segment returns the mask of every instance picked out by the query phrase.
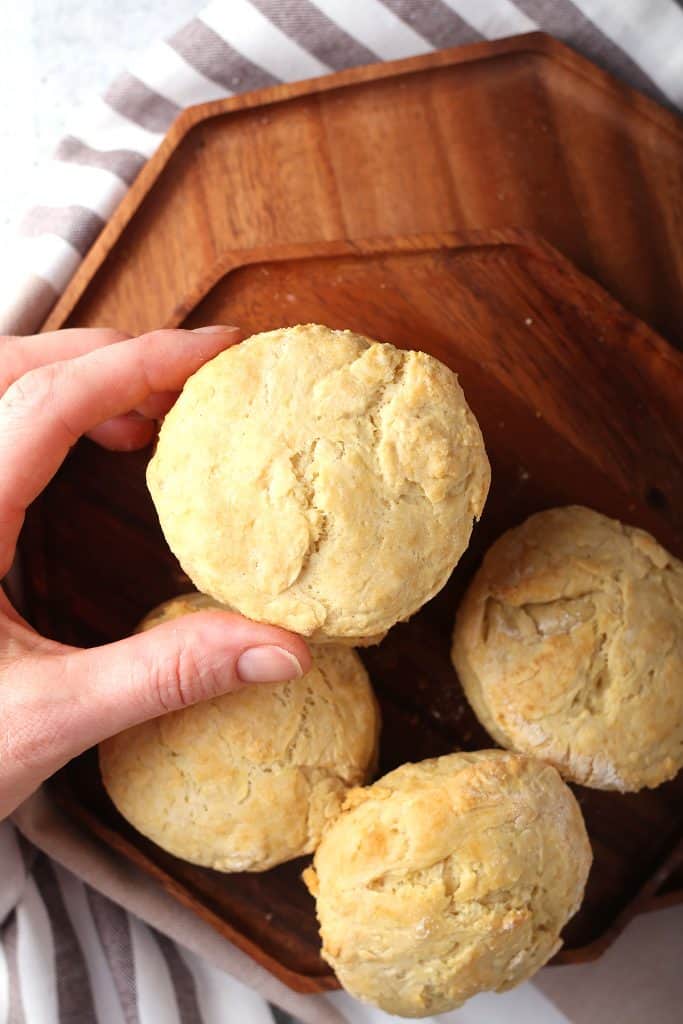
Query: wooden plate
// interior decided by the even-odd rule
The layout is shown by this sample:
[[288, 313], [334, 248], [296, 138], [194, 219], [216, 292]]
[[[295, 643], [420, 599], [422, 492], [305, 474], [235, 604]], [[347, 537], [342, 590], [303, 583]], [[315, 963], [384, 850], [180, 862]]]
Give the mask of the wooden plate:
[[[456, 602], [486, 547], [501, 531], [541, 508], [577, 501], [650, 530], [669, 549], [683, 556], [683, 426], [680, 415], [683, 358], [544, 243], [519, 231], [299, 245], [230, 255], [189, 299], [178, 302], [185, 324], [239, 321], [249, 332], [313, 319], [433, 353], [459, 373], [466, 395], [481, 424], [492, 463], [493, 483], [487, 507], [468, 551], [444, 590], [408, 623], [397, 626], [380, 646], [362, 653], [381, 701], [384, 718], [381, 770], [456, 748], [474, 749], [491, 744], [465, 703], [447, 654]], [[126, 635], [151, 606], [189, 586], [164, 542], [143, 479], [148, 454], [112, 455], [83, 440], [77, 446], [31, 516], [23, 546], [29, 616], [40, 628], [66, 642], [91, 644]], [[103, 792], [91, 754], [72, 762], [53, 782], [59, 801], [99, 836], [161, 880], [171, 892], [293, 987], [316, 992], [336, 984], [319, 956], [312, 903], [299, 880], [300, 862], [259, 875], [225, 876], [175, 860], [138, 835], [118, 816]], [[577, 788], [596, 856], [584, 904], [566, 931], [560, 962], [593, 958], [667, 880], [681, 861], [683, 775], [658, 789], [625, 796]]]
[[229, 252], [281, 244], [511, 225], [534, 230], [612, 292], [628, 308], [678, 344], [683, 344], [683, 129], [680, 119], [612, 78], [552, 38], [539, 33], [350, 70], [313, 81], [285, 85], [192, 108], [181, 115], [92, 250], [46, 324], [50, 327], [107, 324], [135, 332], [177, 321], [177, 306]]

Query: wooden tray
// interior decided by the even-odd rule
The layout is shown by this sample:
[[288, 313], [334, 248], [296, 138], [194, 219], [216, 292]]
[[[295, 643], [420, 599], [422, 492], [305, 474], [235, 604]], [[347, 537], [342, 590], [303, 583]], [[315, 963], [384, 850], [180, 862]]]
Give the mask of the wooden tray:
[[[679, 410], [683, 383], [683, 358], [544, 243], [522, 232], [505, 231], [305, 245], [230, 255], [183, 307], [185, 324], [239, 321], [248, 332], [309, 320], [347, 327], [433, 353], [456, 370], [483, 430], [494, 473], [491, 494], [471, 546], [444, 590], [408, 623], [397, 626], [380, 646], [361, 652], [381, 701], [384, 721], [380, 770], [458, 748], [475, 749], [492, 744], [466, 704], [449, 661], [450, 634], [457, 601], [486, 547], [504, 529], [543, 507], [578, 501], [651, 530], [671, 551], [683, 556], [683, 427]], [[163, 541], [143, 477], [148, 454], [112, 455], [85, 441], [78, 444], [29, 520], [24, 549], [29, 617], [42, 629], [68, 643], [98, 643], [127, 634], [151, 606], [189, 586]], [[94, 757], [87, 754], [64, 769], [52, 783], [62, 805], [105, 841], [162, 881], [168, 890], [295, 989], [318, 992], [336, 983], [320, 958], [313, 906], [298, 877], [303, 863], [290, 864], [261, 875], [224, 875], [182, 863], [135, 833], [114, 810], [101, 787]], [[683, 775], [656, 790], [623, 796], [575, 787], [587, 821], [595, 856], [584, 906], [566, 929], [559, 963], [598, 956], [626, 921], [670, 880], [683, 855]]]
[[[249, 330], [312, 317], [432, 350], [457, 368], [486, 433], [497, 479], [473, 547], [443, 595], [365, 659], [382, 694], [386, 724], [383, 768], [403, 759], [485, 741], [454, 687], [445, 649], [455, 601], [485, 544], [503, 528], [543, 505], [578, 499], [649, 527], [667, 545], [681, 554], [681, 436], [675, 389], [680, 386], [680, 363], [658, 339], [541, 245], [515, 234], [365, 242], [361, 239], [516, 224], [542, 235], [673, 341], [683, 343], [682, 122], [545, 35], [534, 34], [351, 71], [200, 106], [182, 114], [85, 261], [44, 327], [110, 324], [135, 333], [158, 326], [240, 319]], [[152, 604], [188, 586], [163, 544], [144, 485], [144, 455], [112, 457], [83, 441], [28, 521], [23, 543], [29, 611], [37, 625], [71, 643], [96, 643], [123, 635]], [[335, 983], [318, 956], [311, 906], [291, 865], [262, 876], [228, 879], [175, 862], [133, 833], [108, 805], [88, 758], [75, 761], [58, 779], [59, 798], [104, 838], [160, 875], [175, 893], [294, 987], [314, 991]], [[629, 915], [652, 902], [679, 899], [683, 874], [676, 871], [681, 785], [674, 783], [635, 798], [593, 793], [584, 798], [597, 856], [586, 905], [568, 931], [561, 961], [595, 956]]]
[[621, 84], [549, 36], [534, 34], [439, 52], [404, 61], [355, 69], [314, 81], [286, 85], [192, 108], [181, 115], [101, 236], [47, 322], [47, 326], [109, 324], [134, 332], [177, 321], [176, 304], [194, 291], [224, 253], [289, 243], [475, 228], [525, 227], [546, 239], [614, 294], [625, 306], [679, 345], [683, 344], [683, 127], [679, 118]]

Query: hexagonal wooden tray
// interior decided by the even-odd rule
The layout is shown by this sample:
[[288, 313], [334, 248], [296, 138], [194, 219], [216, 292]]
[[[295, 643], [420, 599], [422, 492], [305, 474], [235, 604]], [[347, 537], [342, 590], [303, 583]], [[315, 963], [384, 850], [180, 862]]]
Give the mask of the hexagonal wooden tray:
[[[248, 333], [289, 323], [320, 321], [429, 351], [456, 370], [483, 430], [492, 463], [493, 485], [482, 522], [475, 529], [472, 545], [443, 591], [409, 622], [395, 627], [380, 646], [362, 652], [384, 711], [381, 771], [407, 760], [491, 744], [466, 704], [447, 654], [457, 600], [485, 548], [502, 530], [540, 508], [577, 501], [649, 529], [671, 550], [683, 555], [683, 431], [679, 411], [683, 379], [683, 359], [547, 245], [521, 231], [432, 235], [350, 243], [325, 243], [230, 255], [182, 307], [186, 326], [209, 322], [239, 322]], [[143, 479], [147, 453], [112, 455], [83, 440], [46, 493], [29, 526], [25, 554], [30, 615], [37, 624], [67, 642], [89, 644], [126, 634], [151, 605], [189, 586], [163, 541]], [[115, 811], [102, 789], [93, 755], [73, 761], [55, 780], [54, 791], [64, 807], [103, 839], [155, 876], [177, 897], [298, 990], [317, 991], [336, 984], [319, 955], [313, 906], [299, 879], [300, 861], [260, 875], [224, 875], [177, 861], [135, 833]], [[597, 956], [627, 919], [656, 895], [681, 860], [683, 776], [655, 790], [625, 796], [577, 788], [596, 857], [583, 907], [567, 928], [560, 962]]]
[[[500, 531], [540, 507], [577, 500], [648, 528], [677, 554], [683, 553], [682, 361], [667, 345], [543, 243], [523, 234], [488, 230], [510, 223], [536, 232], [608, 288], [626, 306], [680, 344], [683, 318], [682, 122], [547, 36], [533, 34], [350, 71], [202, 105], [182, 114], [94, 246], [45, 327], [111, 324], [135, 333], [165, 324], [239, 321], [249, 331], [313, 318], [433, 352], [457, 370], [484, 430], [495, 474], [491, 497], [472, 545], [446, 589], [408, 624], [397, 627], [380, 647], [363, 654], [381, 698], [385, 718], [382, 770], [403, 760], [489, 742], [465, 705], [448, 660], [448, 639], [457, 598], [485, 547]], [[144, 484], [145, 455], [111, 456], [82, 441], [29, 518], [22, 543], [27, 610], [38, 626], [68, 642], [89, 644], [122, 636], [154, 604], [188, 586], [162, 540]], [[260, 876], [221, 876], [176, 861], [134, 833], [116, 813], [102, 791], [92, 755], [65, 768], [54, 784], [59, 799], [85, 826], [159, 878], [168, 889], [295, 988], [313, 992], [336, 984], [318, 954], [314, 914], [294, 863]], [[596, 956], [633, 912], [681, 897], [681, 779], [651, 792], [628, 796], [579, 791], [597, 856], [584, 907], [567, 929], [559, 962]], [[451, 233], [485, 227], [484, 235]]]

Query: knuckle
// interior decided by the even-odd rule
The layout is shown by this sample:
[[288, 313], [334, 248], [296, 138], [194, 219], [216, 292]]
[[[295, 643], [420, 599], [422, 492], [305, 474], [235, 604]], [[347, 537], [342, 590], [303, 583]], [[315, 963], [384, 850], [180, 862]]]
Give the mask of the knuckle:
[[215, 675], [203, 662], [189, 641], [181, 640], [174, 648], [158, 658], [152, 668], [148, 678], [148, 683], [159, 706], [166, 712], [181, 709], [206, 699], [214, 693]]
[[70, 443], [74, 443], [78, 437], [78, 433], [70, 424], [65, 417], [60, 396], [73, 373], [68, 362], [51, 364], [28, 371], [12, 383], [0, 400], [0, 408], [6, 416], [18, 429], [23, 430], [26, 424], [31, 425], [39, 418], [47, 414], [55, 427], [62, 431]]
[[2, 399], [3, 407], [11, 412], [29, 413], [33, 410], [43, 408], [49, 405], [54, 397], [59, 373], [54, 364], [29, 371], [9, 385]]
[[115, 328], [97, 328], [97, 333], [102, 341], [107, 345], [119, 343], [130, 339], [130, 335]]

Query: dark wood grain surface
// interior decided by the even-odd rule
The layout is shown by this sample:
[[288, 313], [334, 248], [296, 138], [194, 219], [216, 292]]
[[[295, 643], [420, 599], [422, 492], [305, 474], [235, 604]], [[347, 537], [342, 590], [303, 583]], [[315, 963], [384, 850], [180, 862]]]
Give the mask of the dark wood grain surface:
[[[471, 545], [445, 589], [409, 622], [395, 627], [380, 646], [362, 652], [384, 712], [380, 770], [459, 748], [474, 749], [491, 744], [467, 705], [447, 655], [457, 601], [488, 544], [504, 530], [538, 509], [577, 501], [647, 529], [679, 556], [683, 555], [683, 425], [680, 414], [683, 358], [547, 245], [520, 231], [442, 234], [358, 243], [321, 243], [229, 254], [178, 308], [177, 320], [190, 327], [208, 321], [241, 323], [248, 332], [305, 321], [320, 321], [433, 353], [456, 371], [484, 433], [494, 478], [488, 503]], [[30, 516], [24, 549], [29, 614], [39, 627], [62, 640], [84, 645], [126, 635], [151, 606], [189, 586], [165, 544], [143, 479], [148, 453], [117, 456], [82, 440]], [[101, 788], [94, 757], [86, 755], [69, 765], [53, 783], [58, 800], [81, 822], [160, 879], [174, 895], [295, 988], [315, 992], [336, 984], [319, 956], [313, 906], [299, 879], [300, 862], [259, 875], [224, 875], [182, 863], [136, 834], [117, 814]], [[679, 898], [665, 887], [680, 861], [683, 814], [683, 776], [657, 789], [627, 796], [575, 788], [587, 822], [595, 857], [584, 905], [567, 929], [559, 962], [593, 958], [651, 897]]]

